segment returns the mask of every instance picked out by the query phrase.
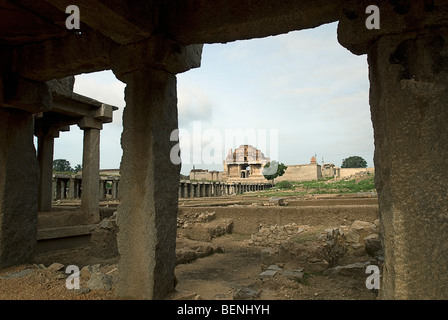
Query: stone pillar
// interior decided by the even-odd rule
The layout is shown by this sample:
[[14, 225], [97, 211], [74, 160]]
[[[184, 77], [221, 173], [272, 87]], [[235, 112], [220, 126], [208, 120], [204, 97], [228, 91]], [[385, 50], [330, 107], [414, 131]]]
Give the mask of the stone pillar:
[[82, 192], [82, 180], [78, 179], [75, 180], [77, 180], [76, 183], [76, 198], [80, 199]]
[[62, 197], [62, 184], [61, 179], [57, 178], [55, 179], [56, 181], [56, 200], [60, 200]]
[[182, 185], [182, 198], [187, 198], [188, 196], [188, 187], [187, 183], [183, 182]]
[[194, 198], [194, 194], [195, 195], [193, 182], [190, 182], [189, 191], [189, 196], [190, 198]]
[[67, 183], [68, 181], [64, 179], [64, 180], [61, 181], [61, 195], [62, 199], [66, 199], [68, 198], [67, 193]]
[[0, 108], [0, 268], [32, 262], [37, 242], [37, 222], [38, 202], [39, 168], [33, 141], [33, 135], [34, 131], [32, 114], [27, 112], [14, 109]]
[[119, 185], [118, 181], [114, 181], [116, 180], [112, 181], [112, 199], [116, 200], [117, 198], [118, 200], [118, 183]]
[[51, 200], [52, 202], [55, 198], [56, 188], [56, 181], [54, 177], [52, 177], [52, 182], [51, 186], [52, 186], [51, 196]]
[[43, 212], [51, 212], [52, 194], [52, 185], [53, 163], [54, 142], [54, 138], [59, 136], [59, 131], [51, 128], [36, 128], [36, 134], [38, 138], [38, 144], [37, 157], [39, 165], [39, 170], [40, 174], [39, 177], [38, 200], [38, 211]]
[[99, 199], [101, 200], [105, 200], [107, 197], [107, 187], [106, 189], [107, 184], [107, 180], [100, 180], [99, 183], [99, 195], [100, 195]]
[[76, 180], [73, 176], [69, 181], [69, 198], [72, 199], [76, 199], [77, 195], [76, 188]]
[[197, 196], [202, 197], [204, 197], [204, 184], [203, 182], [199, 184], [198, 187], [198, 192], [199, 190], [198, 194], [200, 194]]
[[362, 2], [348, 7], [343, 11], [351, 14], [341, 20], [339, 28], [339, 42], [356, 54], [368, 53], [370, 87], [370, 102], [375, 142], [375, 182], [378, 193], [380, 217], [380, 229], [384, 250], [384, 262], [381, 275], [380, 298], [385, 299], [448, 299], [448, 172], [447, 168], [448, 150], [448, 127], [446, 123], [448, 116], [448, 34], [446, 27], [446, 13], [448, 5], [440, 0], [437, 6], [432, 6], [423, 1], [413, 1], [408, 5], [384, 3], [380, 6], [382, 29], [371, 31], [361, 27], [363, 22], [355, 16], [364, 17], [362, 5], [368, 4]]
[[99, 222], [99, 187], [98, 183], [100, 178], [99, 174], [100, 154], [100, 131], [102, 128], [102, 123], [99, 121], [92, 118], [84, 117], [78, 125], [84, 131], [83, 152], [82, 177], [81, 209], [87, 213], [92, 223], [96, 223]]
[[118, 234], [118, 247], [120, 255], [119, 270], [119, 278], [116, 290], [118, 297], [140, 299], [161, 299], [174, 290], [175, 280], [174, 271], [176, 260], [175, 254], [178, 204], [178, 188], [180, 165], [172, 164], [169, 153], [176, 143], [170, 141], [171, 132], [178, 127], [177, 120], [176, 76], [161, 70], [148, 68], [125, 74], [123, 78], [127, 85], [125, 90], [126, 102], [123, 118], [124, 129], [121, 140], [123, 151], [123, 155], [120, 169], [121, 177], [120, 185], [121, 203], [118, 209], [118, 223], [120, 230]]

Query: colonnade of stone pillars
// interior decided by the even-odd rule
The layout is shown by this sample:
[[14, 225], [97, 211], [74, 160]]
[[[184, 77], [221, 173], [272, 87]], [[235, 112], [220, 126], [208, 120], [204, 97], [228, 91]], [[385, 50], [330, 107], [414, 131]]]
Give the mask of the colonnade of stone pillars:
[[213, 182], [180, 181], [178, 193], [179, 198], [188, 198], [211, 197], [228, 195], [235, 194], [239, 194], [251, 191], [257, 191], [264, 190], [268, 188], [272, 187], [272, 185], [268, 183], [235, 183]]
[[[81, 175], [55, 174], [54, 175], [51, 183], [52, 187], [51, 196], [51, 201], [63, 199], [80, 199], [82, 192], [82, 182], [83, 180]], [[109, 177], [100, 177], [99, 182], [99, 200], [107, 200], [105, 199], [118, 200], [119, 198], [119, 184], [120, 178], [111, 176]]]
[[364, 25], [365, 19], [364, 9], [371, 3], [367, 1], [351, 1], [343, 11], [348, 14], [340, 22], [338, 36], [340, 42], [355, 54], [368, 54], [370, 86], [370, 102], [375, 142], [375, 182], [378, 193], [382, 240], [384, 249], [384, 264], [382, 269], [380, 295], [381, 299], [448, 299], [448, 172], [447, 168], [448, 150], [448, 22], [446, 18], [447, 5], [442, 1], [431, 5], [429, 1], [413, 1], [407, 6], [401, 2], [381, 1], [381, 28], [377, 30], [367, 30]]

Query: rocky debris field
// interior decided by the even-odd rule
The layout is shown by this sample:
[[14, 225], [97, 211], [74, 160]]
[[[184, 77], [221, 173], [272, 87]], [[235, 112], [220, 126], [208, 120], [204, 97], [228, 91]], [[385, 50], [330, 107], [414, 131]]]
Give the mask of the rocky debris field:
[[[376, 299], [377, 291], [366, 289], [366, 267], [372, 264], [382, 264], [381, 245], [378, 236], [379, 221], [352, 220], [325, 214], [313, 217], [308, 224], [291, 222], [283, 224], [263, 222], [254, 228], [242, 228], [238, 230], [254, 230], [251, 234], [235, 232], [236, 224], [241, 223], [240, 214], [223, 218], [210, 207], [197, 209], [178, 216], [177, 263], [175, 274], [178, 281], [177, 291], [167, 299], [248, 300], [327, 300], [340, 299], [369, 300]], [[115, 299], [115, 287], [118, 276], [118, 252], [115, 240], [118, 229], [116, 215], [112, 214], [101, 221], [93, 231], [90, 242], [73, 248], [42, 253], [37, 255], [34, 263], [0, 270], [0, 299], [35, 299], [82, 300]], [[79, 289], [67, 288], [75, 284], [70, 265], [76, 265], [79, 269]], [[325, 217], [331, 217], [331, 222], [326, 221]]]

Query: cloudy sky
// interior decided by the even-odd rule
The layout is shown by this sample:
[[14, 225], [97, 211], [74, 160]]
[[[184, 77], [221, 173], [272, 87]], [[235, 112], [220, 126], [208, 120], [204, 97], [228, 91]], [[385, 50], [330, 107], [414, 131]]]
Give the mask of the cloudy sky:
[[[178, 96], [179, 122], [183, 164], [182, 173], [187, 174], [192, 167], [214, 170], [222, 170], [222, 161], [230, 149], [245, 143], [253, 145], [272, 158], [288, 165], [309, 163], [311, 157], [316, 154], [318, 162], [333, 163], [339, 167], [344, 158], [355, 155], [362, 156], [372, 167], [374, 146], [368, 99], [369, 86], [366, 56], [355, 56], [337, 42], [336, 22], [310, 30], [305, 30], [267, 38], [204, 46], [201, 68], [191, 70], [178, 76]], [[74, 91], [120, 108], [114, 115], [114, 123], [104, 125], [101, 137], [101, 169], [119, 168], [122, 153], [120, 143], [125, 85], [115, 78], [111, 71], [76, 76]], [[73, 167], [82, 161], [82, 132], [73, 125], [70, 132], [63, 132], [55, 143], [55, 159], [68, 159]]]

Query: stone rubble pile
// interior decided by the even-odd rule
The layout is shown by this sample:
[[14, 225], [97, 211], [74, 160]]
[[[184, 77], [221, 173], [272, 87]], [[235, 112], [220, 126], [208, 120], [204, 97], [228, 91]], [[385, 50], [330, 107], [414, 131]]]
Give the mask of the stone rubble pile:
[[252, 235], [249, 241], [249, 245], [264, 246], [277, 246], [282, 244], [283, 242], [288, 241], [309, 228], [309, 225], [298, 225], [294, 223], [280, 226], [279, 225], [267, 226], [261, 226], [259, 230], [256, 234]]
[[90, 242], [90, 251], [91, 255], [105, 259], [116, 257], [119, 255], [117, 243], [117, 236], [119, 229], [117, 222], [117, 212], [114, 212], [112, 216], [105, 218], [98, 223], [92, 232]]
[[177, 220], [177, 227], [180, 228], [184, 229], [189, 227], [193, 224], [198, 223], [203, 223], [210, 222], [216, 219], [216, 213], [214, 212], [210, 212], [206, 211], [204, 212], [198, 212], [194, 213], [184, 214], [183, 217], [178, 217]]
[[[312, 271], [321, 272], [338, 265], [342, 257], [361, 257], [367, 254], [381, 261], [382, 252], [380, 240], [378, 236], [379, 230], [379, 220], [375, 220], [373, 223], [365, 221], [357, 220], [350, 225], [342, 225], [338, 227], [325, 229], [324, 232], [314, 233], [309, 226], [303, 225], [290, 224], [281, 226], [276, 225], [272, 226], [262, 226], [257, 233], [251, 236], [249, 242], [251, 245], [268, 247], [261, 252], [265, 255], [270, 256], [274, 254], [282, 256], [286, 258], [290, 261], [295, 261], [307, 270]], [[271, 269], [268, 273], [272, 273]]]

